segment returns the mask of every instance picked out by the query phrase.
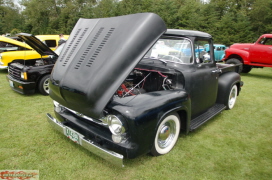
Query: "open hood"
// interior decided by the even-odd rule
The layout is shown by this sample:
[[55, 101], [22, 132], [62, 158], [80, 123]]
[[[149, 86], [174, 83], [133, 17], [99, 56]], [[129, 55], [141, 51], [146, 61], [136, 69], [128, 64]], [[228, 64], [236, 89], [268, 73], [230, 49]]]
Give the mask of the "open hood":
[[95, 118], [100, 118], [103, 110], [121, 84], [137, 64], [157, 40], [167, 29], [165, 23], [158, 15], [151, 13], [141, 13], [137, 14], [108, 18], [96, 19], [79, 19], [73, 30], [60, 55], [51, 75], [50, 92], [50, 97], [63, 105], [90, 117]]
[[33, 35], [31, 34], [24, 33], [20, 33], [16, 35], [25, 41], [25, 43], [26, 43], [35, 50], [42, 56], [51, 55], [56, 55], [57, 57], [57, 54], [53, 51], [45, 44]]

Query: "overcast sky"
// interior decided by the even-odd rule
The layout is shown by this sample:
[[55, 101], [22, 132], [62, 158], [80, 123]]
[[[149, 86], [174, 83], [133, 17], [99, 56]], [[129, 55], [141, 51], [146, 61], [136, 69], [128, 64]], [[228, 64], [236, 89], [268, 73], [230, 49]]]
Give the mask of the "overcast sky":
[[19, 4], [18, 1], [20, 0], [13, 0], [13, 2]]

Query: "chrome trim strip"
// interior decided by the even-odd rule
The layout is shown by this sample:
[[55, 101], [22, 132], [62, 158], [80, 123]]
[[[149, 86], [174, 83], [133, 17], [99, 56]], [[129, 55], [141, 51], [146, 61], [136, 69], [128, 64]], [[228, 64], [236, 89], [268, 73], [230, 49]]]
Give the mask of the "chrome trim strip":
[[93, 122], [98, 124], [101, 125], [108, 127], [108, 125], [102, 122], [104, 121], [100, 120], [97, 120], [84, 115], [80, 113], [66, 107], [61, 105], [62, 107], [74, 114], [80, 117]]
[[[86, 138], [82, 135], [76, 131], [78, 133], [82, 143], [81, 147], [82, 146], [88, 150], [113, 164], [119, 166], [124, 167], [123, 162], [123, 155], [110, 151], [99, 146], [94, 144], [94, 142]], [[55, 129], [63, 134], [64, 134], [64, 130], [66, 126], [53, 117], [48, 113], [47, 114], [47, 119], [48, 121]]]

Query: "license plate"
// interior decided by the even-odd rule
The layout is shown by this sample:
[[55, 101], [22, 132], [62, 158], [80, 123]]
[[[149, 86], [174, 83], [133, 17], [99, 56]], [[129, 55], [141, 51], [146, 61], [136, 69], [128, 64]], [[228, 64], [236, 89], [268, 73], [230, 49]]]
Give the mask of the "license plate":
[[70, 139], [76, 143], [81, 145], [81, 141], [80, 136], [77, 132], [67, 127], [65, 127], [64, 132], [65, 136], [66, 136]]
[[9, 83], [11, 87], [14, 87], [13, 82], [14, 81], [9, 80]]

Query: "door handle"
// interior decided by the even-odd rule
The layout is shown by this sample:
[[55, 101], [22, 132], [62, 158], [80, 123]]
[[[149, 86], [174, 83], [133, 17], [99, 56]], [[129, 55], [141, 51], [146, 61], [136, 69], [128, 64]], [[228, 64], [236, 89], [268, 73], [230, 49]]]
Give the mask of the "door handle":
[[212, 73], [214, 74], [218, 73], [219, 74], [222, 72], [221, 69], [215, 69], [217, 70], [213, 70]]

